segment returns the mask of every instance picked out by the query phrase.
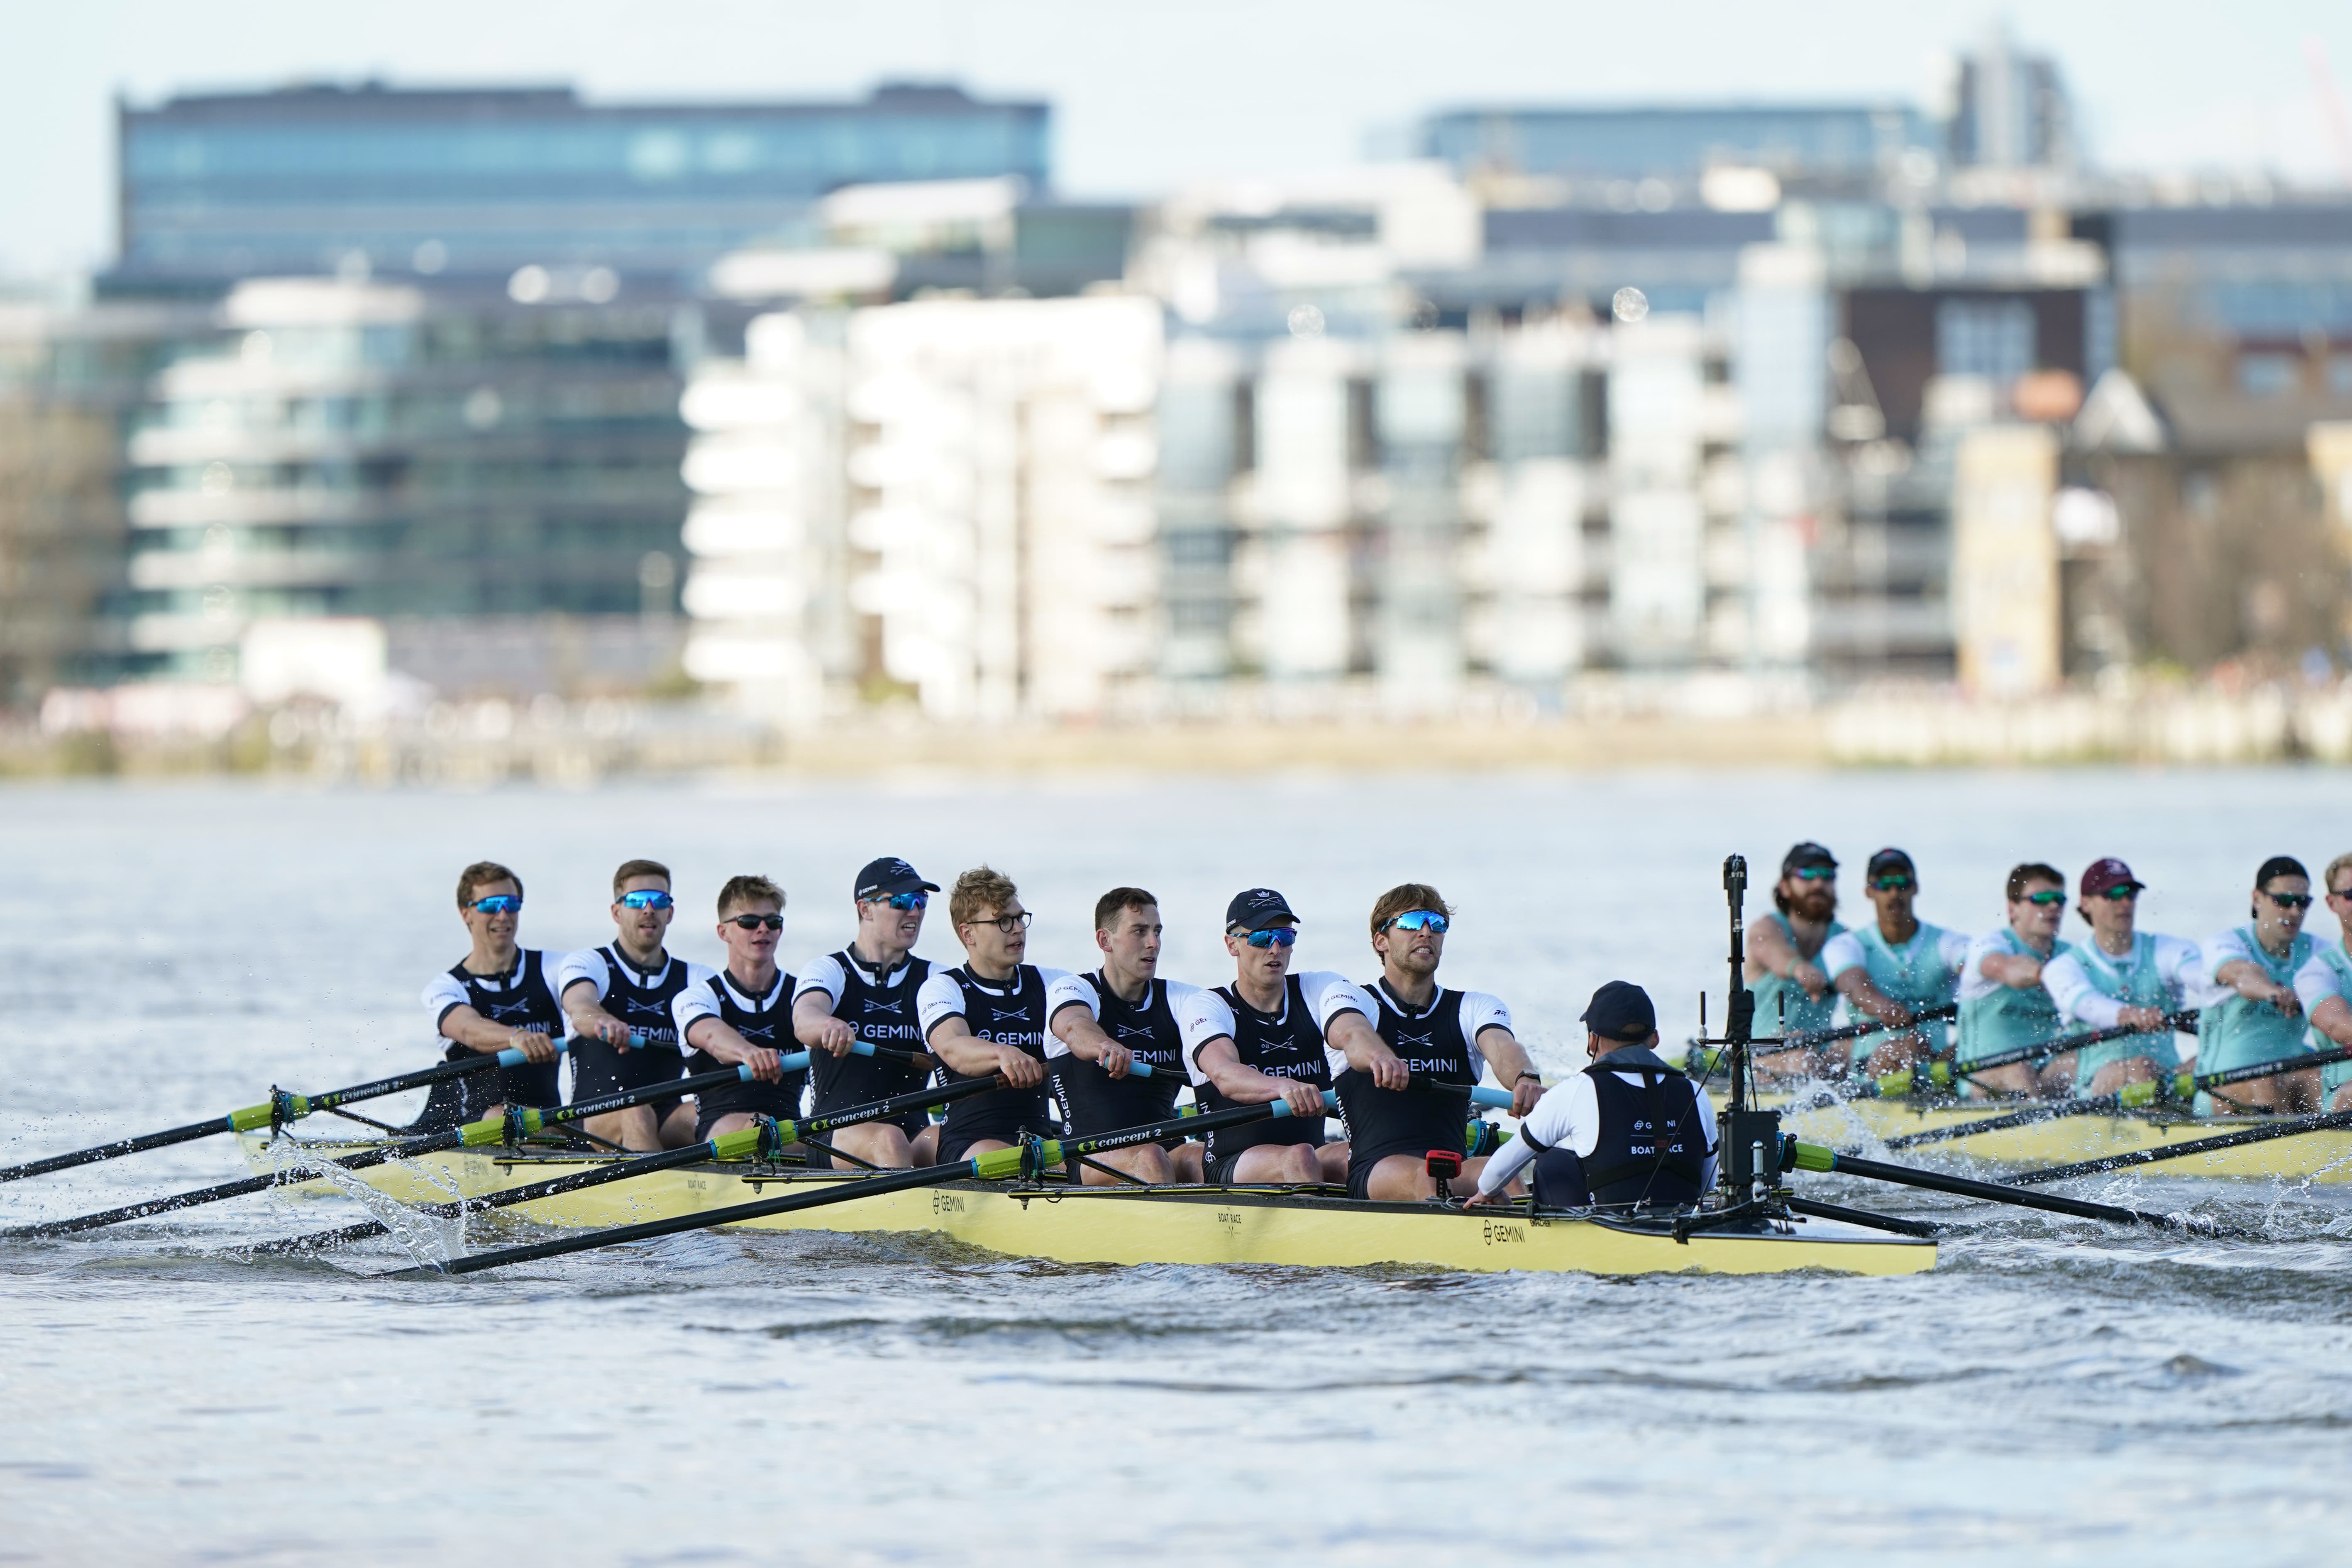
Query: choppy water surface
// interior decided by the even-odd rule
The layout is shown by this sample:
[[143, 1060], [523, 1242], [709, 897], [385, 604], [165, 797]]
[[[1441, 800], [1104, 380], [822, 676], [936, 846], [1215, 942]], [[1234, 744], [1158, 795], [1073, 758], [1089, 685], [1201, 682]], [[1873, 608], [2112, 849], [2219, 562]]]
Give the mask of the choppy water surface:
[[[1974, 1222], [1922, 1279], [1643, 1279], [1053, 1266], [995, 1259], [914, 1239], [707, 1233], [450, 1282], [371, 1280], [406, 1258], [386, 1240], [324, 1259], [251, 1258], [239, 1247], [358, 1214], [351, 1202], [251, 1198], [160, 1223], [50, 1243], [0, 1242], [0, 1557], [49, 1559], [110, 1546], [177, 1560], [476, 1560], [546, 1549], [590, 1562], [1321, 1556], [1382, 1562], [1457, 1553], [1732, 1560], [2340, 1561], [2352, 1444], [2352, 1191], [2143, 1180], [2068, 1189], [2224, 1216], [2270, 1239], [2224, 1243], [2143, 1237], [1833, 1181], [1822, 1196]], [[1722, 981], [1721, 855], [1744, 850], [1765, 877], [1792, 837], [1822, 837], [1850, 863], [1892, 841], [1918, 857], [1927, 919], [1989, 926], [2010, 863], [2124, 854], [2149, 883], [2146, 926], [2200, 936], [2238, 917], [2253, 865], [2283, 849], [2317, 865], [2352, 842], [2341, 776], [2276, 773], [1298, 781], [1234, 784], [365, 795], [167, 787], [0, 792], [10, 999], [0, 1032], [0, 1163], [225, 1111], [278, 1084], [325, 1089], [431, 1060], [417, 989], [465, 951], [449, 889], [463, 861], [490, 855], [527, 878], [526, 941], [552, 948], [603, 940], [610, 866], [630, 854], [667, 858], [680, 876], [679, 952], [711, 960], [707, 900], [727, 873], [765, 870], [791, 890], [784, 954], [801, 962], [845, 940], [849, 874], [873, 854], [904, 853], [937, 880], [984, 858], [1022, 882], [1038, 963], [1080, 962], [1094, 895], [1117, 881], [1155, 889], [1171, 924], [1167, 973], [1212, 980], [1222, 904], [1240, 886], [1271, 882], [1303, 911], [1302, 964], [1370, 973], [1362, 911], [1391, 881], [1433, 879], [1460, 908], [1446, 977], [1505, 994], [1540, 1055], [1562, 1066], [1580, 998], [1613, 974], [1650, 984], [1674, 1031]], [[0, 1188], [0, 1223], [65, 1214], [242, 1173], [225, 1140]], [[921, 951], [953, 956], [941, 921]]]

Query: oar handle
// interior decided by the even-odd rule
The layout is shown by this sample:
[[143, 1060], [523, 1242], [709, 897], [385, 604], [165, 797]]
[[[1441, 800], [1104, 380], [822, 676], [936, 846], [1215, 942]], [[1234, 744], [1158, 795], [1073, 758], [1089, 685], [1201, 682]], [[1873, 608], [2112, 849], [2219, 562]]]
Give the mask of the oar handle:
[[1486, 1108], [1507, 1108], [1514, 1100], [1509, 1091], [1486, 1086], [1472, 1085], [1433, 1078], [1426, 1074], [1411, 1074], [1407, 1089], [1423, 1091], [1444, 1091], [1465, 1094], [1472, 1104]]

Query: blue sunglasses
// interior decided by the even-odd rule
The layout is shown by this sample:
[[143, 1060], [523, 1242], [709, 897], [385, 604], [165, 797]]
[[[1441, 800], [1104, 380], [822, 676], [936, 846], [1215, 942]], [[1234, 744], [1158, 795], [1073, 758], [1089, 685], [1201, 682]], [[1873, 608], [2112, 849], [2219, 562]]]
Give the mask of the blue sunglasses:
[[659, 890], [635, 890], [622, 894], [616, 901], [623, 906], [634, 910], [666, 910], [673, 907], [674, 900], [669, 892]]
[[1391, 927], [1411, 931], [1428, 931], [1444, 935], [1449, 930], [1450, 921], [1446, 915], [1431, 910], [1412, 910], [1394, 916], [1383, 925], [1383, 931]]
[[928, 896], [921, 892], [894, 894], [866, 901], [888, 905], [892, 909], [899, 911], [926, 910], [928, 905]]
[[474, 901], [471, 907], [475, 910], [488, 914], [517, 913], [522, 906], [522, 898], [518, 895], [493, 895]]
[[1275, 927], [1242, 934], [1247, 944], [1255, 948], [1289, 947], [1295, 944], [1298, 934], [1295, 928]]

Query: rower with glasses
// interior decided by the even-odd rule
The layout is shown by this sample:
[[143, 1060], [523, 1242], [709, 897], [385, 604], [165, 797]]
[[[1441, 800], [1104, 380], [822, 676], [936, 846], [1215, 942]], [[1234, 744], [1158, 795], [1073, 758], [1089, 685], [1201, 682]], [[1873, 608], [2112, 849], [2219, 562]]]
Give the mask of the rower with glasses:
[[[1199, 988], [1157, 975], [1164, 930], [1155, 895], [1139, 887], [1118, 887], [1103, 894], [1095, 907], [1094, 939], [1104, 962], [1093, 973], [1066, 975], [1049, 989], [1047, 1058], [1074, 1135], [1084, 1136], [1145, 1125], [1172, 1116], [1176, 1093], [1184, 1084], [1182, 1040], [1173, 1008]], [[1085, 1184], [1119, 1184], [1119, 1177], [1103, 1165], [1150, 1184], [1201, 1181], [1202, 1145], [1187, 1140], [1171, 1152], [1155, 1143], [1104, 1152], [1079, 1169]]]
[[719, 889], [717, 932], [728, 956], [724, 969], [680, 991], [672, 1009], [679, 1037], [693, 1050], [684, 1068], [688, 1076], [716, 1072], [730, 1067], [750, 1067], [752, 1079], [704, 1091], [698, 1097], [695, 1142], [749, 1128], [761, 1116], [790, 1120], [800, 1116], [806, 1070], [782, 1071], [782, 1054], [793, 1045], [790, 1026], [793, 978], [774, 962], [786, 900], [782, 889], [763, 875], [733, 876]]
[[2170, 1018], [2209, 985], [2199, 944], [2185, 939], [2137, 930], [2138, 897], [2144, 888], [2125, 861], [2110, 856], [2093, 862], [2078, 879], [2079, 914], [2092, 927], [2093, 939], [2054, 957], [2043, 968], [2042, 982], [2063, 1020], [2096, 1031], [2128, 1026], [2144, 1032], [2076, 1049], [2073, 1091], [2079, 1096], [2113, 1095], [2126, 1085], [2169, 1079], [2180, 1066]]
[[943, 1163], [1015, 1146], [1024, 1135], [1054, 1135], [1045, 1067], [1049, 990], [1066, 972], [1024, 963], [1031, 913], [1023, 907], [1012, 879], [984, 865], [961, 874], [950, 892], [949, 914], [966, 955], [965, 963], [930, 974], [917, 993], [920, 1022], [929, 1051], [940, 1059], [948, 1085], [1002, 1074], [1008, 1087], [955, 1101], [939, 1130], [937, 1161]]
[[[1755, 999], [1755, 1031], [1765, 1036], [1822, 1031], [1831, 1026], [1839, 998], [1825, 963], [1825, 945], [1846, 930], [1835, 918], [1837, 862], [1826, 847], [1806, 840], [1787, 852], [1772, 896], [1776, 910], [1748, 930], [1745, 975]], [[1759, 1064], [1778, 1075], [1810, 1076], [1836, 1065], [1832, 1056], [1794, 1052], [1763, 1058]]]
[[[2339, 940], [2334, 944], [2315, 943], [2315, 952], [2295, 976], [2295, 990], [2310, 1021], [2310, 1046], [2321, 1051], [2352, 1048], [2352, 853], [2336, 857], [2326, 868], [2322, 879], [2328, 909], [2339, 924]], [[2328, 1110], [2352, 1110], [2352, 1063], [2337, 1062], [2322, 1068], [2322, 1091]]]
[[[2313, 900], [2307, 870], [2293, 857], [2273, 856], [2258, 868], [2252, 894], [2249, 922], [2208, 938], [2201, 950], [2213, 989], [2200, 1011], [2197, 1070], [2203, 1074], [2280, 1061], [2306, 1052], [2308, 1026], [2294, 982], [2314, 955], [2315, 943], [2302, 929]], [[2315, 1107], [2321, 1091], [2320, 1073], [2313, 1069], [2282, 1073], [2230, 1086], [2221, 1096], [2200, 1092], [2196, 1108], [2200, 1114], [2221, 1110], [2307, 1110]]]
[[1865, 868], [1865, 890], [1876, 916], [1871, 923], [1843, 931], [1823, 946], [1821, 963], [1851, 1014], [1895, 1026], [1899, 1031], [1854, 1039], [1849, 1050], [1849, 1071], [1888, 1073], [1949, 1048], [1944, 1020], [1913, 1020], [1952, 1004], [1970, 944], [1968, 935], [1919, 921], [1914, 910], [1920, 881], [1912, 858], [1902, 848], [1885, 847], [1872, 855]]
[[[797, 984], [793, 1004], [793, 1034], [812, 1053], [812, 1115], [820, 1115], [921, 1089], [937, 1062], [925, 1050], [916, 1000], [931, 970], [928, 962], [911, 953], [923, 926], [929, 894], [940, 891], [902, 858], [886, 856], [864, 866], [852, 885], [856, 932], [848, 946], [812, 963]], [[878, 1121], [838, 1129], [828, 1142], [846, 1158], [879, 1168], [900, 1169], [936, 1163], [937, 1130], [919, 1109], [890, 1121]], [[851, 1055], [851, 1047], [860, 1040], [877, 1048], [874, 1056]], [[819, 1153], [814, 1163], [829, 1168], [832, 1161]]]
[[[566, 955], [557, 967], [556, 989], [573, 1037], [572, 1100], [576, 1102], [643, 1088], [680, 1076], [683, 1059], [672, 1010], [677, 995], [710, 973], [667, 952], [664, 942], [675, 912], [669, 869], [651, 859], [629, 859], [617, 868], [613, 878], [614, 942]], [[684, 1097], [667, 1106], [646, 1104], [586, 1119], [580, 1125], [586, 1133], [634, 1152], [653, 1152], [692, 1142], [696, 1109]]]
[[[2042, 862], [2014, 866], [2005, 881], [2008, 923], [1972, 941], [1966, 955], [1958, 993], [1959, 1007], [1955, 1070], [1967, 1073], [1969, 1063], [1990, 1055], [2045, 1045], [2060, 1037], [2061, 1025], [2056, 1004], [2042, 983], [2045, 964], [2071, 949], [2058, 935], [2066, 902], [2063, 874]], [[2029, 1095], [2064, 1093], [2072, 1085], [2074, 1064], [2070, 1051], [2038, 1063], [2028, 1060], [1967, 1074], [1977, 1089]]]
[[562, 1104], [557, 1045], [566, 1023], [550, 984], [554, 967], [541, 951], [520, 948], [518, 932], [524, 891], [519, 876], [503, 865], [485, 860], [465, 867], [457, 884], [456, 902], [471, 941], [467, 956], [426, 985], [422, 997], [450, 1061], [517, 1048], [528, 1058], [523, 1064], [474, 1074], [436, 1085], [412, 1131], [433, 1131], [501, 1112], [508, 1104], [543, 1109]]
[[[1370, 945], [1382, 964], [1380, 977], [1359, 989], [1375, 1004], [1370, 1041], [1353, 1032], [1334, 1082], [1348, 1130], [1349, 1196], [1407, 1203], [1437, 1195], [1425, 1157], [1434, 1150], [1460, 1153], [1470, 1106], [1465, 1093], [1439, 1085], [1476, 1086], [1491, 1068], [1497, 1082], [1512, 1089], [1511, 1115], [1525, 1118], [1544, 1094], [1542, 1080], [1512, 1031], [1510, 1012], [1501, 1000], [1486, 993], [1440, 988], [1436, 977], [1454, 912], [1433, 885], [1406, 883], [1378, 897], [1370, 916]], [[1470, 1157], [1461, 1166], [1458, 1178], [1475, 1182], [1486, 1161]], [[1427, 1081], [1427, 1087], [1389, 1087], [1401, 1072]]]
[[1377, 1006], [1361, 990], [1333, 971], [1289, 973], [1299, 921], [1280, 893], [1257, 887], [1236, 895], [1228, 905], [1224, 942], [1236, 965], [1232, 984], [1193, 993], [1178, 1007], [1188, 1072], [1206, 1112], [1285, 1100], [1290, 1114], [1213, 1131], [1205, 1153], [1205, 1180], [1213, 1185], [1346, 1183], [1350, 1160], [1347, 1142], [1325, 1142], [1324, 1092], [1332, 1086], [1333, 1062], [1370, 1061], [1374, 1082], [1383, 1089], [1405, 1089], [1407, 1070], [1382, 1044], [1369, 1021]]

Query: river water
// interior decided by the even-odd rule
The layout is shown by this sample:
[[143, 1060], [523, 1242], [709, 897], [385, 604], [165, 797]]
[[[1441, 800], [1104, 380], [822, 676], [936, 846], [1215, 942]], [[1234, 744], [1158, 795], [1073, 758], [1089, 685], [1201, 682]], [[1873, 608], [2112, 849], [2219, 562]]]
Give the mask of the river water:
[[[137, 1552], [150, 1560], [470, 1562], [541, 1551], [587, 1563], [1317, 1558], [1373, 1562], [1602, 1552], [1639, 1560], [2340, 1562], [2352, 1510], [2352, 1189], [2140, 1180], [2064, 1189], [2226, 1217], [2267, 1237], [2230, 1243], [2140, 1236], [1831, 1179], [1820, 1196], [1968, 1222], [1932, 1274], [1906, 1279], [1643, 1278], [1040, 1266], [902, 1238], [708, 1232], [457, 1280], [379, 1282], [405, 1256], [382, 1239], [323, 1259], [255, 1258], [239, 1248], [353, 1213], [347, 1202], [259, 1197], [59, 1242], [0, 1241], [0, 1560]], [[783, 955], [795, 965], [845, 941], [850, 875], [875, 854], [902, 853], [939, 882], [983, 858], [1021, 882], [1036, 963], [1084, 963], [1093, 897], [1118, 881], [1153, 889], [1171, 924], [1163, 973], [1214, 983], [1223, 903], [1245, 884], [1278, 887], [1304, 916], [1298, 965], [1370, 973], [1363, 911], [1392, 881], [1433, 880], [1459, 910], [1444, 977], [1506, 995], [1541, 1059], [1565, 1068], [1582, 997], [1612, 976], [1649, 984], [1670, 1036], [1723, 1003], [1722, 856], [1743, 851], [1766, 880], [1792, 838], [1819, 837], [1845, 858], [1850, 911], [1864, 856], [1892, 841], [1917, 857], [1927, 919], [1990, 926], [2010, 864], [2123, 854], [2148, 884], [2144, 927], [2201, 936], [2240, 918], [2253, 867], [2277, 851], [2319, 865], [2352, 842], [2341, 775], [2279, 773], [1530, 776], [772, 787], [715, 784], [584, 793], [323, 793], [216, 785], [0, 790], [7, 989], [0, 1163], [225, 1112], [278, 1085], [320, 1089], [433, 1060], [419, 988], [465, 952], [450, 889], [466, 860], [502, 858], [527, 879], [526, 942], [552, 948], [604, 941], [609, 868], [635, 854], [667, 859], [679, 877], [678, 952], [712, 960], [707, 901], [726, 874], [761, 870], [790, 890]], [[67, 1214], [244, 1173], [221, 1139], [0, 1188], [0, 1224]], [[953, 960], [942, 921], [919, 951]]]

